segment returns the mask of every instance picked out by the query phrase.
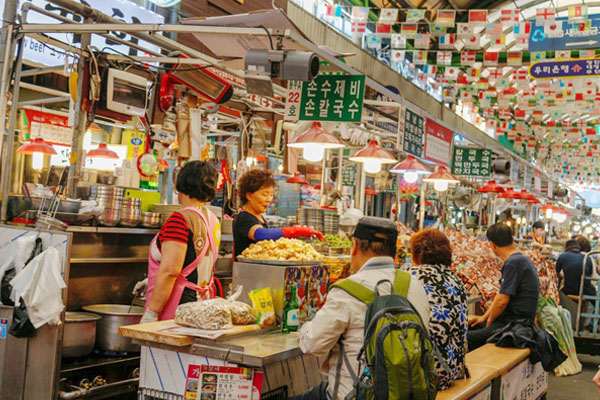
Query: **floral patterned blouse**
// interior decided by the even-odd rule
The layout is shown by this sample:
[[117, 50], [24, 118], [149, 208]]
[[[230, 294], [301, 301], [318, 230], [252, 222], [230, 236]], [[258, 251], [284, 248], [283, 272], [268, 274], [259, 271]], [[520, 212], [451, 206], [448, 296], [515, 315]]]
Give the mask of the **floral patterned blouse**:
[[441, 265], [421, 265], [410, 268], [408, 272], [421, 281], [427, 295], [431, 312], [430, 316], [429, 327], [430, 336], [450, 369], [450, 375], [438, 361], [435, 362], [435, 369], [439, 378], [438, 389], [443, 390], [449, 388], [458, 376], [463, 372], [468, 324], [467, 315], [467, 296], [465, 288], [461, 280], [449, 267]]

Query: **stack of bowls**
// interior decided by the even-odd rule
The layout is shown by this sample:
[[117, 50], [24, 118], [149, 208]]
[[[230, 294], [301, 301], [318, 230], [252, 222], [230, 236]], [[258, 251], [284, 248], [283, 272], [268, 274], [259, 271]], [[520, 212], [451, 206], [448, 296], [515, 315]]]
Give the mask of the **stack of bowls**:
[[146, 228], [157, 228], [160, 226], [161, 222], [161, 215], [160, 213], [152, 212], [141, 212], [141, 217], [140, 221], [142, 226]]
[[322, 209], [306, 208], [299, 208], [297, 214], [297, 221], [299, 225], [303, 225], [308, 226], [321, 232], [323, 232], [324, 228], [324, 212]]
[[181, 210], [183, 206], [179, 205], [159, 204], [155, 204], [154, 203], [152, 212], [159, 213], [161, 216], [161, 220], [160, 224], [163, 225], [171, 215], [173, 212], [177, 212]]
[[123, 188], [111, 186], [104, 186], [98, 185], [93, 187], [90, 192], [90, 200], [95, 199], [98, 205], [104, 208], [103, 214], [99, 218], [98, 220], [101, 225], [108, 226], [115, 226], [119, 223], [121, 215], [121, 203], [123, 199]]
[[141, 199], [137, 198], [132, 198], [128, 197], [122, 199], [121, 213], [120, 220], [120, 225], [127, 227], [134, 227], [138, 225], [140, 221], [141, 213]]
[[337, 234], [339, 227], [339, 216], [334, 212], [325, 212], [324, 215], [324, 222], [323, 231], [321, 231], [325, 234]]

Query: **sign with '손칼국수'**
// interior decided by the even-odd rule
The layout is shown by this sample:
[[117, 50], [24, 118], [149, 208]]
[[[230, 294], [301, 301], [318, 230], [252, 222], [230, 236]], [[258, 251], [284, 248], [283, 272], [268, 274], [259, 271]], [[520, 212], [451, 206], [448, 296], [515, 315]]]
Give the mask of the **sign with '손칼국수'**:
[[577, 59], [579, 60], [557, 61], [546, 61], [535, 63], [530, 66], [529, 73], [532, 78], [537, 79], [566, 78], [581, 77], [596, 76], [600, 76], [600, 59]]
[[286, 102], [286, 120], [330, 121], [361, 122], [362, 112], [365, 81], [365, 75], [349, 75], [345, 76], [335, 75], [320, 75], [315, 80], [307, 82], [291, 81], [288, 85], [288, 96]]
[[492, 154], [490, 150], [465, 147], [454, 147], [454, 149], [452, 160], [452, 175], [473, 176], [489, 176], [491, 171], [491, 156]]

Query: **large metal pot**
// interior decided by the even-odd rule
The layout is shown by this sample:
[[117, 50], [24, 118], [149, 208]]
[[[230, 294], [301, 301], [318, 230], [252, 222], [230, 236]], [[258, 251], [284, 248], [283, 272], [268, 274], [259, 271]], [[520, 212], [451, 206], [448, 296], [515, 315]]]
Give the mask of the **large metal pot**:
[[138, 306], [107, 304], [98, 304], [81, 307], [86, 311], [92, 312], [98, 314], [102, 317], [97, 323], [96, 338], [96, 347], [102, 350], [120, 352], [140, 352], [140, 346], [133, 343], [131, 339], [119, 335], [118, 330], [120, 326], [130, 325], [139, 323], [143, 314], [143, 308]]
[[65, 323], [63, 337], [63, 357], [73, 358], [86, 356], [93, 351], [96, 337], [96, 327], [97, 321], [101, 318], [98, 314], [83, 312], [66, 312], [65, 319]]

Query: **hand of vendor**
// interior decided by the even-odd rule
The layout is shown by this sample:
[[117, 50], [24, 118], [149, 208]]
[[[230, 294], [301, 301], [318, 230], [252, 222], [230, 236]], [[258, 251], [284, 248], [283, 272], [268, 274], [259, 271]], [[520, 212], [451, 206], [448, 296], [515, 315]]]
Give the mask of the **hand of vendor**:
[[483, 323], [487, 320], [487, 315], [482, 315], [484, 316], [469, 316], [468, 321], [468, 323], [470, 327], [474, 327]]
[[312, 228], [304, 226], [294, 226], [290, 227], [286, 227], [282, 228], [283, 233], [284, 237], [289, 238], [306, 237], [311, 238], [309, 237], [316, 236], [320, 241], [324, 240], [324, 235], [320, 232]]
[[148, 279], [146, 278], [142, 280], [137, 282], [134, 287], [132, 291], [132, 294], [137, 297], [142, 297], [145, 295], [148, 285]]
[[140, 321], [140, 324], [155, 322], [158, 320], [158, 313], [156, 313], [150, 310], [151, 309], [146, 309]]

